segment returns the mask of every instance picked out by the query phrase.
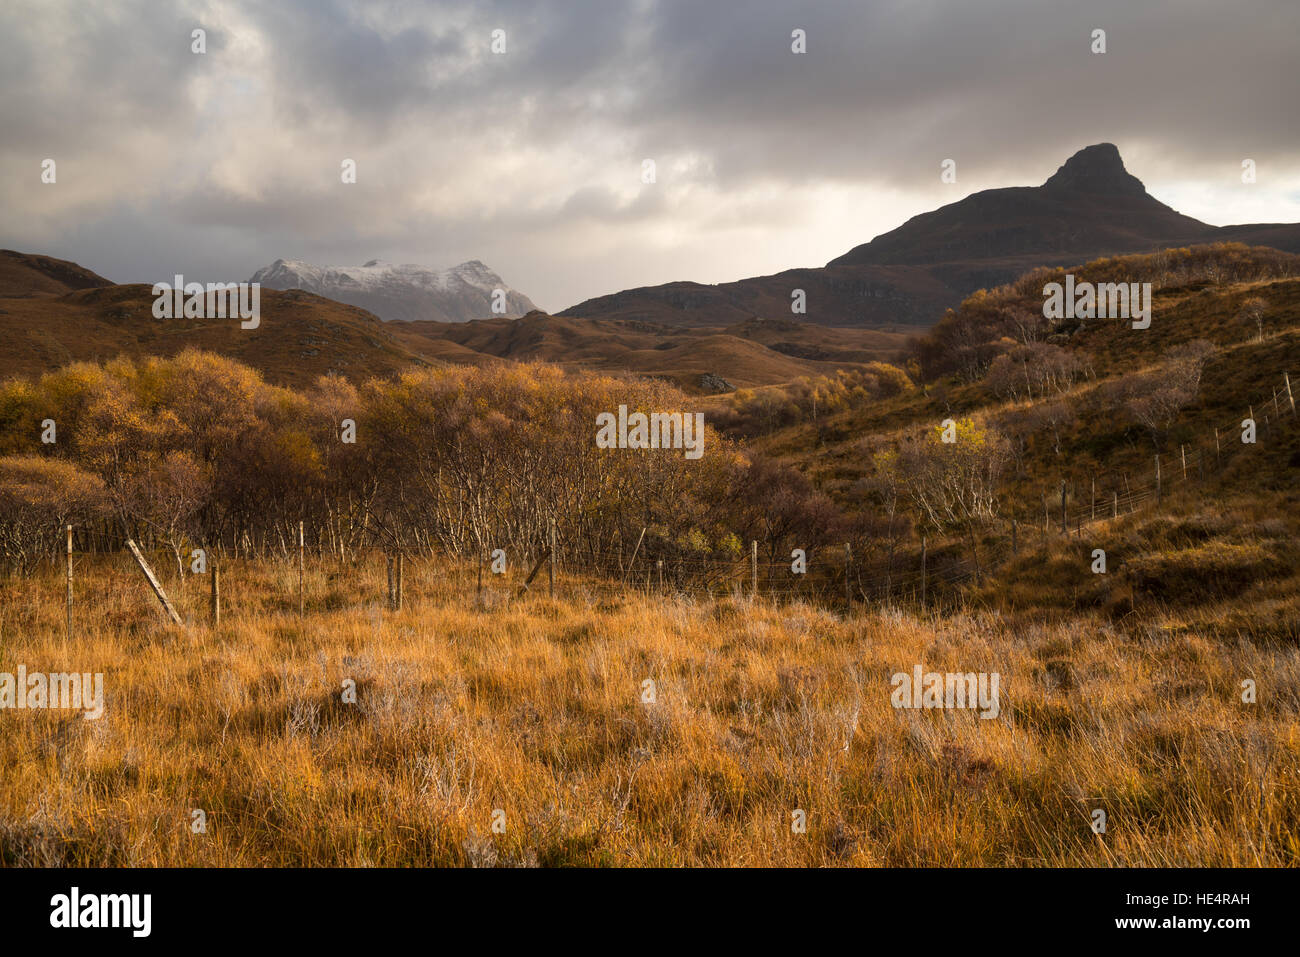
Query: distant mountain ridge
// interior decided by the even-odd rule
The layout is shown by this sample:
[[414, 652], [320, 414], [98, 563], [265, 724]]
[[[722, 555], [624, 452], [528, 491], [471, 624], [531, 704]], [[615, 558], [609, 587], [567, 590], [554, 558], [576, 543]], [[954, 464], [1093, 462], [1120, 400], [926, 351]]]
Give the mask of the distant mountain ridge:
[[[1300, 224], [1255, 224], [1215, 227], [1181, 214], [1150, 196], [1141, 181], [1126, 170], [1117, 147], [1103, 142], [1075, 152], [1042, 186], [985, 190], [916, 217], [820, 267], [803, 268], [716, 285], [680, 282], [623, 291], [585, 301], [558, 313], [563, 316], [624, 319], [692, 326], [728, 325], [750, 317], [791, 318], [819, 325], [888, 329], [929, 326], [976, 289], [1001, 285], [1036, 267], [1079, 264], [1100, 257], [1147, 252], [1166, 247], [1232, 241], [1300, 253]], [[791, 315], [792, 290], [805, 290], [807, 314]]]
[[[637, 374], [669, 379], [694, 393], [777, 383], [893, 358], [905, 345], [902, 335], [866, 330], [814, 328], [791, 322], [745, 323], [721, 329], [562, 319], [534, 311], [519, 318], [497, 317], [466, 322], [422, 320], [384, 322], [368, 310], [302, 289], [298, 283], [316, 278], [309, 272], [292, 272], [293, 289], [263, 288], [260, 296], [261, 316], [257, 328], [244, 330], [238, 320], [216, 317], [155, 318], [151, 284], [117, 285], [72, 262], [34, 254], [0, 250], [0, 382], [12, 375], [38, 376], [74, 362], [175, 355], [191, 347], [238, 359], [275, 383], [300, 388], [331, 372], [359, 384], [372, 377], [389, 377], [408, 367], [446, 363], [482, 365], [514, 361], [547, 361], [575, 370]], [[382, 272], [377, 263], [352, 280], [360, 284]], [[445, 277], [451, 288], [470, 271], [461, 270], [459, 277]]]
[[[498, 274], [479, 260], [471, 260], [443, 271], [415, 264], [394, 264], [374, 259], [360, 266], [318, 266], [299, 260], [278, 259], [271, 264], [256, 271], [250, 280], [270, 289], [285, 290], [297, 288], [340, 302], [366, 309], [386, 321], [408, 321], [425, 320], [463, 322], [481, 318], [517, 318], [537, 308], [527, 296], [510, 288]], [[494, 292], [499, 289], [505, 293], [505, 313], [493, 313]]]

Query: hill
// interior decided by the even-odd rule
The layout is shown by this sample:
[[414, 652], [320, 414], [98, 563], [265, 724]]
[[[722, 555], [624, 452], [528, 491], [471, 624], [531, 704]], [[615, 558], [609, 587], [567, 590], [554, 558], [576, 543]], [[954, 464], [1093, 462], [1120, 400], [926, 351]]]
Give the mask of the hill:
[[0, 298], [58, 296], [76, 290], [113, 285], [110, 281], [75, 263], [46, 256], [0, 249]]
[[0, 334], [7, 345], [0, 355], [0, 377], [41, 374], [76, 360], [106, 360], [122, 355], [135, 358], [151, 355], [172, 356], [191, 346], [235, 358], [263, 372], [269, 381], [284, 385], [303, 384], [331, 371], [356, 379], [391, 374], [410, 364], [426, 364], [434, 359], [398, 340], [379, 319], [363, 310], [300, 291], [261, 290], [261, 322], [257, 329], [241, 329], [238, 319], [154, 319], [151, 286], [134, 284], [89, 287], [57, 296], [0, 298]]
[[906, 344], [903, 335], [866, 330], [835, 330], [784, 321], [747, 320], [724, 328], [684, 328], [639, 321], [591, 320], [534, 312], [518, 320], [490, 319], [461, 324], [414, 322], [395, 332], [413, 349], [428, 350], [417, 339], [441, 344], [448, 361], [468, 361], [469, 356], [554, 363], [570, 370], [635, 373], [670, 380], [688, 392], [715, 392], [737, 387], [784, 382], [806, 374], [828, 374], [838, 369], [896, 356]]
[[[920, 268], [892, 266], [838, 266], [794, 269], [768, 276], [715, 285], [684, 282], [628, 290], [588, 300], [560, 312], [561, 316], [654, 322], [665, 325], [714, 327], [757, 319], [798, 319], [804, 324], [901, 332], [927, 326], [961, 295], [957, 291], [972, 283], [994, 285], [1001, 273], [959, 268]], [[802, 288], [806, 297], [806, 314], [791, 313], [792, 292]]]
[[367, 310], [300, 290], [262, 289], [260, 325], [245, 331], [236, 320], [158, 319], [152, 315], [153, 297], [149, 285], [116, 285], [73, 263], [27, 254], [0, 254], [0, 332], [7, 344], [0, 356], [0, 377], [41, 374], [76, 360], [107, 360], [117, 356], [176, 355], [189, 346], [218, 353], [256, 368], [272, 384], [301, 385], [331, 371], [358, 382], [374, 376], [390, 376], [406, 366], [445, 363], [480, 366], [503, 361], [546, 361], [572, 369], [643, 375], [671, 380], [692, 393], [724, 391], [736, 387], [771, 384], [898, 355], [906, 343], [902, 335], [872, 331], [819, 329], [798, 323], [747, 321], [725, 328], [684, 329], [671, 326], [553, 317], [534, 310], [522, 319], [497, 318], [463, 322], [384, 322]]

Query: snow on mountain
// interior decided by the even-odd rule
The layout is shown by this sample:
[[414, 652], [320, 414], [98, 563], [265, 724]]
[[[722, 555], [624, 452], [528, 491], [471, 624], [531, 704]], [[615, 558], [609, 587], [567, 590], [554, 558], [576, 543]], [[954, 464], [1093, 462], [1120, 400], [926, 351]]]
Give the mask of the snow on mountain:
[[[480, 318], [517, 318], [537, 308], [528, 297], [510, 288], [497, 273], [478, 260], [471, 260], [442, 271], [415, 264], [394, 264], [373, 259], [361, 266], [318, 266], [298, 260], [277, 259], [274, 263], [259, 270], [249, 279], [271, 289], [284, 290], [296, 288], [369, 310], [386, 321], [432, 320], [462, 322]], [[499, 289], [505, 293], [505, 314], [493, 313], [494, 292]]]

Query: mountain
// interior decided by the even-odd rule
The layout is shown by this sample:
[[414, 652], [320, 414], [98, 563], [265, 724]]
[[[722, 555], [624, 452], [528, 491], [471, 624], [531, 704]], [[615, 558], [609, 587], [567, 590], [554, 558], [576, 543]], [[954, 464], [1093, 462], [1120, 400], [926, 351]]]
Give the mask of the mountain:
[[528, 297], [508, 287], [498, 274], [478, 260], [472, 260], [442, 271], [411, 264], [400, 265], [373, 260], [361, 266], [316, 266], [302, 261], [278, 259], [273, 263], [258, 270], [249, 280], [270, 289], [284, 290], [297, 288], [340, 302], [361, 307], [387, 321], [428, 320], [458, 322], [503, 315], [492, 310], [495, 289], [505, 291], [506, 318], [521, 316], [536, 308]]
[[[928, 326], [976, 289], [998, 286], [1038, 266], [1080, 263], [1097, 258], [1186, 245], [1231, 241], [1300, 253], [1300, 224], [1259, 224], [1215, 227], [1183, 215], [1150, 196], [1141, 181], [1128, 172], [1115, 145], [1104, 143], [1084, 148], [1069, 158], [1042, 186], [985, 190], [916, 217], [835, 259], [822, 268], [806, 268], [716, 285], [680, 282], [629, 290], [585, 301], [559, 313], [564, 316], [630, 319], [691, 326], [726, 325], [750, 316], [796, 318], [811, 324], [889, 329]], [[791, 293], [803, 288], [807, 303], [806, 316], [790, 313]]]
[[1041, 186], [983, 190], [954, 203], [923, 214], [832, 261], [827, 265], [912, 265], [1033, 255], [1043, 261], [1062, 257], [1073, 263], [1119, 252], [1215, 241], [1216, 228], [1181, 214], [1150, 196], [1141, 182], [1127, 171], [1116, 146], [1105, 142], [1079, 151]]

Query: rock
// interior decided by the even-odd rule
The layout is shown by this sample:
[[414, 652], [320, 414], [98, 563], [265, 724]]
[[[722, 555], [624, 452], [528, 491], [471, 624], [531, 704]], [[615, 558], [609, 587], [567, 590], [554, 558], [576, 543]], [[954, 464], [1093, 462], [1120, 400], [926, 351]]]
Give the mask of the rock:
[[713, 373], [705, 373], [700, 376], [699, 383], [700, 388], [709, 393], [718, 393], [734, 391], [734, 386], [721, 377]]

